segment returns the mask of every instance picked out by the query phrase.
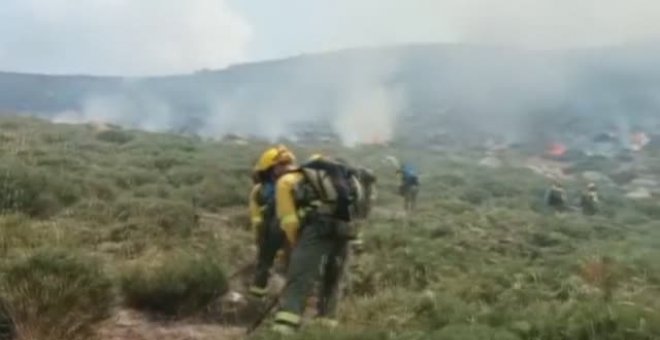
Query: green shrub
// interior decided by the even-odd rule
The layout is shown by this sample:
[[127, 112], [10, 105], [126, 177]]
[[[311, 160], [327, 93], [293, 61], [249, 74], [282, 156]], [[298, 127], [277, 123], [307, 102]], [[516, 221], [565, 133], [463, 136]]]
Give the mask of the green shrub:
[[23, 126], [27, 122], [20, 119], [19, 119], [12, 117], [10, 118], [3, 115], [2, 119], [0, 122], [0, 128], [3, 130], [17, 130]]
[[100, 200], [105, 201], [111, 201], [115, 199], [117, 195], [117, 191], [116, 188], [109, 180], [100, 178], [93, 178], [86, 181], [85, 186], [86, 196], [91, 198]]
[[249, 171], [239, 173], [235, 173], [229, 172], [207, 175], [204, 181], [200, 184], [198, 196], [198, 202], [200, 207], [216, 212], [219, 208], [236, 205], [243, 205], [247, 204], [248, 195], [250, 188]]
[[36, 166], [41, 167], [48, 168], [49, 170], [64, 171], [79, 171], [85, 168], [84, 167], [79, 158], [74, 157], [71, 155], [60, 155], [51, 153], [37, 159], [35, 160]]
[[5, 260], [13, 249], [26, 249], [33, 248], [43, 241], [38, 232], [32, 225], [27, 217], [23, 215], [4, 215], [0, 217], [0, 254]]
[[[284, 337], [266, 330], [254, 338], [258, 340], [286, 339], [295, 340], [404, 340], [408, 339], [404, 335], [391, 333], [384, 330], [353, 330], [335, 329], [331, 330], [321, 327], [306, 327], [298, 333], [292, 336], [288, 336]], [[408, 338], [411, 339], [421, 339], [419, 338]]]
[[420, 299], [420, 293], [410, 291], [396, 287], [385, 285], [381, 285], [379, 293], [366, 296], [354, 295], [340, 304], [339, 316], [342, 324], [350, 325], [367, 326], [374, 329], [386, 329], [393, 331], [408, 329], [421, 324], [418, 321], [418, 313], [415, 306]]
[[117, 144], [125, 144], [129, 142], [134, 139], [134, 135], [129, 132], [113, 129], [105, 130], [100, 132], [96, 134], [96, 139], [100, 141]]
[[7, 310], [16, 327], [16, 333], [20, 339], [89, 339], [92, 335], [95, 326], [109, 316], [114, 298], [111, 281], [101, 269], [100, 265], [86, 257], [76, 256], [67, 251], [42, 250], [25, 259], [18, 260], [9, 264], [5, 270], [2, 279], [2, 295], [5, 299]]
[[383, 233], [382, 237], [374, 236], [366, 245], [365, 253], [354, 259], [355, 263], [351, 277], [351, 284], [356, 294], [370, 295], [378, 293], [382, 286], [404, 287], [411, 290], [420, 290], [425, 288], [431, 283], [438, 279], [439, 273], [437, 269], [442, 264], [434, 260], [442, 257], [444, 248], [439, 248], [431, 242], [420, 242], [413, 240], [403, 241], [400, 233]]
[[15, 327], [13, 321], [12, 321], [7, 309], [5, 301], [0, 300], [0, 340], [12, 340], [15, 336]]
[[135, 198], [158, 199], [170, 199], [172, 194], [170, 186], [159, 183], [153, 183], [144, 185], [133, 190], [133, 194]]
[[114, 207], [112, 203], [96, 198], [89, 198], [91, 199], [82, 200], [69, 208], [63, 216], [67, 216], [71, 218], [74, 218], [80, 221], [93, 222], [105, 225], [109, 225], [115, 221]]
[[42, 174], [18, 163], [4, 161], [0, 166], [0, 209], [3, 213], [20, 212], [33, 216], [47, 215], [53, 208], [51, 205], [56, 203], [54, 198], [48, 196], [48, 192], [44, 190], [47, 186], [47, 182], [46, 177]]
[[150, 169], [159, 170], [157, 171], [165, 172], [176, 166], [180, 166], [184, 165], [189, 162], [188, 157], [184, 155], [180, 155], [176, 153], [169, 153], [161, 154], [154, 157], [147, 163], [145, 165]]
[[128, 269], [121, 278], [121, 287], [126, 304], [130, 307], [171, 316], [183, 316], [201, 312], [228, 289], [228, 283], [223, 270], [216, 258], [206, 255], [199, 255], [180, 251], [166, 254], [155, 260], [145, 260]]
[[5, 158], [0, 166], [0, 212], [7, 213], [20, 212], [35, 217], [47, 217], [68, 206], [78, 201], [82, 195], [81, 184], [68, 175], [50, 171], [43, 171], [36, 167], [29, 166], [16, 159]]
[[463, 323], [473, 319], [479, 314], [479, 309], [476, 304], [471, 304], [455, 296], [448, 294], [430, 294], [423, 299], [418, 299], [415, 304], [415, 311], [419, 322], [426, 329], [440, 329], [453, 323]]
[[168, 182], [175, 187], [186, 186], [190, 186], [198, 184], [203, 181], [204, 177], [204, 173], [197, 169], [193, 168], [183, 168], [179, 167], [170, 170], [168, 174]]
[[143, 185], [157, 182], [159, 178], [158, 174], [151, 171], [146, 170], [138, 168], [126, 168], [121, 171], [114, 174], [113, 179], [117, 186], [124, 189], [134, 189]]
[[614, 160], [608, 158], [604, 156], [592, 156], [590, 157], [585, 157], [578, 161], [573, 164], [566, 172], [571, 173], [579, 173], [587, 171], [594, 171], [606, 173], [610, 172], [613, 169], [617, 169], [618, 162]]
[[594, 229], [592, 225], [590, 225], [590, 221], [578, 218], [556, 218], [553, 216], [539, 220], [541, 227], [544, 232], [556, 232], [577, 240], [583, 239], [588, 239], [592, 234]]
[[497, 329], [486, 325], [476, 324], [467, 324], [463, 325], [450, 325], [435, 333], [429, 335], [427, 339], [446, 340], [521, 340], [518, 336], [506, 330]]
[[123, 222], [107, 228], [105, 240], [118, 243], [129, 243], [149, 239], [151, 244], [157, 235], [162, 234], [162, 230], [152, 225], [141, 225], [134, 222]]
[[654, 201], [645, 201], [641, 200], [634, 203], [634, 207], [640, 215], [645, 216], [653, 220], [660, 220], [660, 204]]
[[458, 187], [463, 186], [467, 184], [465, 178], [460, 175], [452, 174], [445, 174], [433, 179], [434, 181], [438, 181], [447, 185], [451, 187]]
[[479, 186], [482, 189], [490, 193], [494, 197], [507, 197], [519, 195], [521, 194], [521, 191], [515, 186], [519, 183], [513, 182], [514, 181], [509, 182], [502, 180], [488, 179], [490, 180], [482, 180]]
[[125, 199], [117, 202], [115, 210], [116, 219], [122, 222], [127, 222], [140, 225], [152, 225], [157, 226], [169, 234], [173, 233], [182, 236], [187, 236], [197, 224], [197, 215], [191, 204], [187, 204], [182, 202], [154, 198], [149, 199]]
[[573, 339], [596, 340], [646, 340], [655, 339], [660, 332], [660, 316], [657, 311], [653, 311], [633, 304], [611, 304], [599, 302], [580, 301], [571, 303], [561, 307], [552, 309], [550, 313], [541, 311], [541, 316], [538, 310], [529, 311], [531, 315], [527, 316], [530, 327], [521, 333], [527, 339], [549, 339], [554, 340]]
[[477, 205], [481, 204], [485, 202], [491, 198], [491, 193], [486, 190], [478, 188], [469, 188], [460, 195], [461, 200], [465, 201], [472, 204]]

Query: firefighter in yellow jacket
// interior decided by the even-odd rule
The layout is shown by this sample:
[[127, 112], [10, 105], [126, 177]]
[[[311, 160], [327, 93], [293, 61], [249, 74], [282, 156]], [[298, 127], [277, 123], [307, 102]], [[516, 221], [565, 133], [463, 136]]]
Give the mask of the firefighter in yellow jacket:
[[280, 228], [276, 215], [275, 198], [275, 186], [276, 180], [292, 167], [295, 161], [295, 155], [284, 146], [276, 146], [268, 149], [261, 155], [254, 168], [254, 179], [255, 183], [249, 197], [249, 207], [252, 224], [258, 249], [256, 272], [249, 290], [251, 295], [260, 298], [266, 294], [269, 277], [277, 253], [285, 244], [284, 234]]
[[[321, 274], [318, 294], [317, 319], [331, 326], [336, 324], [335, 315], [338, 299], [339, 285], [344, 269], [349, 242], [355, 235], [349, 216], [345, 216], [343, 212], [351, 209], [351, 206], [342, 206], [338, 203], [331, 204], [318, 198], [319, 189], [312, 173], [299, 170], [287, 174], [278, 179], [276, 186], [276, 200], [277, 214], [288, 243], [293, 246], [287, 276], [287, 284], [282, 295], [280, 310], [276, 314], [273, 330], [280, 333], [291, 333], [300, 326], [308, 297], [312, 291], [315, 280]], [[355, 202], [361, 197], [360, 183], [354, 177], [350, 178], [352, 196]], [[318, 161], [321, 157], [316, 156], [311, 161]], [[303, 165], [303, 169], [309, 165]], [[333, 202], [342, 201], [338, 199]]]

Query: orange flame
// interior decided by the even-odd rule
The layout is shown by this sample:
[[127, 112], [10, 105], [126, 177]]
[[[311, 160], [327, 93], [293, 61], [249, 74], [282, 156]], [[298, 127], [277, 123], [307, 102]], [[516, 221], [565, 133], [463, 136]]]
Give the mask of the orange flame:
[[563, 144], [559, 143], [553, 143], [548, 146], [547, 152], [548, 155], [552, 156], [557, 157], [563, 156], [567, 151], [567, 147]]

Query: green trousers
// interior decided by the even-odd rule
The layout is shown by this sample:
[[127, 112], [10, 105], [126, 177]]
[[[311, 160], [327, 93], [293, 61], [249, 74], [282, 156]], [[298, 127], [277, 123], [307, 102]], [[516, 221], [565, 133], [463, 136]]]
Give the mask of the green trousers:
[[287, 276], [287, 285], [283, 293], [281, 308], [276, 317], [276, 321], [292, 324], [299, 323], [305, 309], [307, 299], [311, 292], [317, 279], [319, 279], [318, 305], [317, 309], [319, 317], [335, 318], [339, 294], [339, 285], [343, 274], [348, 248], [348, 239], [341, 237], [337, 234], [337, 223], [328, 218], [316, 218], [304, 224], [298, 242], [292, 253]]
[[285, 236], [278, 223], [276, 218], [271, 218], [264, 221], [265, 225], [259, 238], [258, 253], [256, 269], [251, 289], [251, 292], [257, 295], [263, 295], [265, 293], [270, 275], [270, 271], [273, 266], [277, 252], [282, 248], [284, 244]]
[[414, 210], [416, 207], [417, 196], [419, 191], [419, 185], [403, 185], [399, 188], [401, 193], [404, 198], [404, 210], [409, 211]]

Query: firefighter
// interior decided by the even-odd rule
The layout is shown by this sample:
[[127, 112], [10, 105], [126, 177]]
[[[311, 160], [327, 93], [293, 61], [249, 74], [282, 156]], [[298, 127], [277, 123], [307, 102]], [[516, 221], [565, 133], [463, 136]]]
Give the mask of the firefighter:
[[[315, 176], [312, 169], [306, 172], [303, 164], [303, 170], [286, 174], [277, 181], [276, 190], [276, 200], [277, 214], [288, 243], [293, 248], [287, 274], [287, 284], [282, 294], [280, 309], [275, 315], [274, 331], [287, 334], [293, 332], [300, 327], [308, 296], [312, 291], [316, 278], [320, 279], [318, 292], [317, 321], [328, 326], [334, 326], [338, 323], [335, 318], [340, 282], [345, 268], [349, 243], [356, 235], [349, 218], [338, 212], [351, 210], [350, 206], [339, 207], [339, 203], [333, 203], [320, 197], [318, 185], [335, 185], [333, 190], [342, 190], [336, 183], [340, 180], [334, 177], [319, 184], [314, 178], [329, 178], [325, 175]], [[355, 179], [350, 186], [360, 193], [359, 182]], [[327, 171], [326, 174], [346, 174], [348, 171]], [[324, 157], [315, 157], [312, 161], [316, 162], [328, 160]], [[336, 199], [334, 202], [343, 202], [343, 199]]]
[[[375, 199], [376, 194], [376, 190], [375, 186], [377, 178], [372, 170], [364, 167], [356, 167], [349, 164], [349, 162], [342, 158], [337, 157], [334, 161], [345, 166], [350, 176], [355, 177], [361, 186], [362, 194], [361, 200], [355, 204], [354, 208], [355, 208], [354, 214], [356, 218], [363, 219], [367, 218], [371, 211], [372, 204]], [[319, 154], [315, 154], [309, 158], [310, 160], [321, 159], [325, 157]]]
[[567, 202], [566, 193], [561, 183], [558, 180], [554, 180], [552, 186], [547, 190], [545, 202], [545, 204], [555, 210], [555, 212], [562, 212], [566, 210], [566, 206]]
[[598, 211], [599, 198], [596, 186], [594, 183], [589, 183], [586, 190], [582, 193], [580, 203], [582, 210], [583, 214], [588, 215], [595, 215]]
[[362, 234], [359, 230], [371, 213], [373, 203], [376, 198], [376, 184], [377, 178], [371, 169], [361, 167], [356, 169], [355, 174], [362, 188], [363, 193], [362, 198], [356, 205], [355, 218], [361, 220], [360, 226], [355, 226], [358, 231], [356, 238], [350, 242], [352, 251], [359, 253], [363, 251], [364, 244]]
[[[356, 202], [353, 206], [352, 216], [356, 219], [363, 221], [367, 219], [371, 211], [372, 204], [375, 199], [376, 191], [375, 185], [377, 178], [372, 170], [364, 167], [355, 167], [351, 165], [344, 159], [339, 157], [334, 160], [346, 167], [347, 172], [358, 181], [362, 192], [360, 200]], [[357, 236], [350, 243], [355, 251], [361, 251], [363, 246], [362, 235], [358, 232]], [[315, 154], [310, 157], [310, 160], [321, 159], [325, 157], [319, 154]]]
[[364, 192], [363, 200], [359, 203], [358, 216], [361, 218], [367, 218], [370, 214], [373, 202], [376, 197], [376, 186], [377, 178], [372, 170], [367, 168], [359, 168], [357, 171], [357, 177], [361, 184]]
[[284, 235], [279, 226], [275, 209], [275, 185], [277, 178], [281, 176], [289, 169], [294, 166], [295, 158], [293, 153], [283, 146], [276, 146], [268, 149], [261, 155], [254, 168], [254, 179], [255, 183], [249, 197], [249, 207], [252, 227], [255, 233], [255, 239], [258, 249], [256, 271], [248, 293], [259, 299], [265, 296], [271, 269], [274, 263], [276, 255], [282, 248], [284, 244]]
[[415, 209], [416, 205], [416, 201], [419, 190], [419, 181], [417, 173], [413, 167], [409, 164], [404, 164], [397, 170], [397, 174], [400, 178], [399, 194], [404, 197], [404, 210], [409, 212]]

